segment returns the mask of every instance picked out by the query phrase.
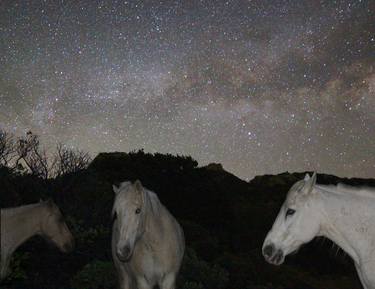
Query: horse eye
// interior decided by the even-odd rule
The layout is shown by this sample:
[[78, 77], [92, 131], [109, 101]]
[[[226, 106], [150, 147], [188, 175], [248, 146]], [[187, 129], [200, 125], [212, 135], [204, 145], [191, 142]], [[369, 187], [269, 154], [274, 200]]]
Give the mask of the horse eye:
[[137, 214], [139, 214], [141, 211], [140, 207], [139, 209], [138, 207], [135, 212]]
[[286, 213], [286, 217], [293, 215], [296, 211], [294, 209], [288, 208]]

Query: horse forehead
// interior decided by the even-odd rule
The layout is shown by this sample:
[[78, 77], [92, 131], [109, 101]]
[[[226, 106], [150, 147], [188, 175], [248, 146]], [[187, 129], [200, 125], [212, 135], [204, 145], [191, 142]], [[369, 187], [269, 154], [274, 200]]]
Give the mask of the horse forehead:
[[296, 205], [302, 203], [305, 199], [297, 190], [295, 191], [290, 191], [286, 199], [286, 204], [290, 206], [292, 205]]
[[138, 193], [134, 190], [129, 189], [131, 190], [122, 191], [116, 196], [115, 205], [115, 206], [119, 208], [128, 206], [131, 204], [135, 204], [139, 203], [140, 199], [140, 197]]
[[297, 192], [303, 188], [305, 184], [305, 181], [304, 180], [300, 180], [293, 184], [289, 191], [290, 192]]
[[58, 215], [61, 215], [61, 212], [58, 206], [54, 203], [50, 204], [47, 204], [47, 210], [51, 213]]
[[292, 202], [296, 202], [299, 198], [300, 200], [301, 193], [300, 195], [300, 190], [302, 189], [304, 185], [304, 181], [302, 180], [293, 184], [291, 188], [289, 190], [287, 196], [287, 201]]
[[56, 206], [56, 207], [52, 209], [52, 211], [55, 215], [59, 216], [62, 215], [62, 214], [59, 208]]

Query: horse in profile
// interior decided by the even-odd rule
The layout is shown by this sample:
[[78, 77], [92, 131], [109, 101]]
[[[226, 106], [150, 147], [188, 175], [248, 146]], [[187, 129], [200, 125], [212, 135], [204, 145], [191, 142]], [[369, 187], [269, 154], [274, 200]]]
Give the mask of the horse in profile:
[[185, 246], [183, 230], [175, 219], [161, 203], [155, 193], [143, 187], [140, 181], [137, 180], [133, 185], [131, 182], [122, 182], [119, 187], [113, 185], [113, 189], [115, 193], [115, 198], [112, 213], [114, 220], [112, 234], [112, 255], [119, 279], [119, 284], [121, 289], [151, 289], [158, 284], [160, 289], [174, 289], [177, 275], [183, 258]]
[[62, 252], [68, 252], [72, 250], [74, 246], [74, 239], [65, 222], [59, 209], [52, 200], [32, 204], [13, 208], [1, 209], [1, 264], [0, 279], [4, 279], [7, 275], [10, 261], [13, 253], [19, 246], [33, 236], [38, 235], [51, 242], [57, 246]]
[[371, 188], [356, 188], [340, 184], [336, 186], [316, 185], [316, 172], [311, 178], [307, 173], [305, 179], [297, 182], [291, 187], [274, 223], [264, 242], [262, 250], [265, 258], [269, 263], [279, 265], [283, 263], [285, 256], [297, 250], [301, 245], [310, 241], [316, 236], [323, 236], [333, 241], [347, 253], [354, 261], [355, 266], [364, 289], [375, 289], [375, 190]]

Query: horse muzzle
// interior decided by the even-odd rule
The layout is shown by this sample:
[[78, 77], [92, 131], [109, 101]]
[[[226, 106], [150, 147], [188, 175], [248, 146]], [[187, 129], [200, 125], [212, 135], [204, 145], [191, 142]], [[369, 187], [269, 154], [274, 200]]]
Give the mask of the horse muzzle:
[[73, 251], [75, 247], [75, 242], [73, 238], [70, 242], [64, 244], [63, 247], [62, 251], [68, 253], [69, 253]]
[[277, 249], [272, 243], [263, 247], [263, 248], [262, 252], [265, 259], [268, 263], [275, 265], [281, 265], [284, 261], [285, 257], [283, 252], [281, 249]]

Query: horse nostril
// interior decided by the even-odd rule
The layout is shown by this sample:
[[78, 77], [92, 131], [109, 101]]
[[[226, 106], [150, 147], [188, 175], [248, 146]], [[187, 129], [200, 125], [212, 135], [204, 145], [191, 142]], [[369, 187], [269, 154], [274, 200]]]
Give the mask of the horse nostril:
[[282, 250], [278, 250], [275, 255], [274, 258], [273, 257], [275, 263], [278, 264], [280, 263], [283, 258], [283, 252]]
[[125, 246], [122, 251], [123, 251], [123, 255], [126, 256], [128, 256], [130, 252], [130, 247], [129, 246]]
[[272, 256], [274, 251], [274, 247], [271, 243], [271, 245], [268, 245], [264, 247], [263, 251], [263, 255], [267, 258], [273, 257]]
[[125, 245], [127, 246], [123, 246], [123, 247], [118, 249], [117, 253], [120, 259], [125, 259], [129, 258], [130, 252], [131, 252], [130, 247], [131, 246]]

